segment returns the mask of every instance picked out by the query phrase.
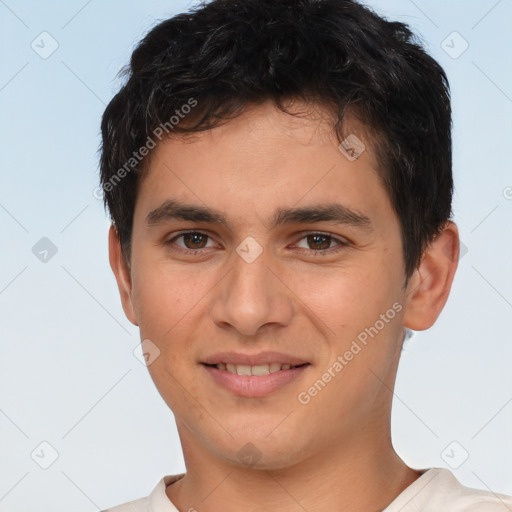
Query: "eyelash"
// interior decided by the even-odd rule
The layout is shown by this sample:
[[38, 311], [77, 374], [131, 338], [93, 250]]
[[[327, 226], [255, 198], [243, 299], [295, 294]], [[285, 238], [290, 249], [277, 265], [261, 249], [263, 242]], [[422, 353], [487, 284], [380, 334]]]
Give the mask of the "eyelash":
[[[318, 250], [298, 248], [299, 252], [308, 254], [309, 255], [313, 254], [314, 257], [321, 257], [337, 253], [349, 245], [349, 243], [328, 233], [313, 231], [304, 234], [299, 240], [300, 241], [309, 236], [318, 235], [329, 239], [333, 241], [337, 242], [337, 247], [323, 250]], [[209, 251], [208, 249], [186, 249], [173, 247], [172, 243], [188, 234], [195, 234], [207, 237], [209, 239], [213, 238], [209, 235], [200, 231], [189, 230], [189, 231], [181, 232], [172, 238], [164, 242], [164, 244], [174, 251], [188, 254], [199, 255]]]

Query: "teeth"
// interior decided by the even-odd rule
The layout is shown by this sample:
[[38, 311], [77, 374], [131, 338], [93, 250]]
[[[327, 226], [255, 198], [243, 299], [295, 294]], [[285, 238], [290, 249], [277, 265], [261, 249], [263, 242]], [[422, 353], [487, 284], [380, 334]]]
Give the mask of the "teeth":
[[295, 367], [288, 364], [275, 363], [252, 366], [248, 365], [238, 365], [227, 363], [220, 363], [216, 365], [217, 369], [221, 370], [225, 370], [233, 374], [243, 375], [248, 376], [262, 376], [277, 372], [283, 370], [288, 370]]
[[281, 370], [281, 364], [279, 363], [271, 363], [270, 366], [270, 373], [273, 373]]
[[239, 375], [245, 375], [250, 376], [251, 374], [251, 366], [245, 365], [236, 365], [236, 373]]
[[263, 365], [253, 366], [251, 368], [251, 374], [259, 376], [264, 375], [268, 375], [270, 372], [268, 363]]

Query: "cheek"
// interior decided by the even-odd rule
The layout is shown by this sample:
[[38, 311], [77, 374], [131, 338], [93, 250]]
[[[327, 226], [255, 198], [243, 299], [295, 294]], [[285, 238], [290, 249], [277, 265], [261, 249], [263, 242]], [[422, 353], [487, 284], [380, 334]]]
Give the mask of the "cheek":
[[158, 260], [140, 257], [134, 267], [138, 269], [133, 278], [133, 301], [139, 317], [139, 323], [142, 336], [167, 337], [175, 330], [175, 326], [189, 322], [200, 310], [204, 309], [208, 297], [207, 293], [212, 287], [209, 282], [207, 273], [198, 271], [196, 266], [193, 270], [184, 266], [172, 265], [167, 261]]
[[[157, 347], [158, 357], [148, 366], [148, 370], [163, 399], [171, 409], [180, 410], [184, 407], [192, 407], [187, 401], [188, 394], [183, 392], [184, 388], [193, 396], [199, 396], [200, 392], [195, 382], [189, 378], [189, 371], [196, 364], [195, 355], [196, 344], [203, 342], [197, 336], [198, 318], [208, 315], [206, 298], [208, 287], [199, 275], [176, 270], [170, 271], [168, 266], [154, 263], [138, 266], [145, 269], [134, 276], [133, 287], [133, 299], [138, 314], [141, 339], [148, 340]], [[196, 410], [195, 414], [200, 414], [202, 410]]]
[[328, 268], [311, 268], [309, 273], [297, 272], [288, 276], [288, 282], [292, 283], [290, 287], [305, 307], [305, 311], [311, 310], [315, 315], [329, 330], [331, 336], [341, 334], [340, 329], [344, 331], [364, 327], [370, 319], [377, 318], [384, 306], [384, 311], [389, 307], [387, 303], [391, 295], [389, 288], [391, 277], [388, 272], [382, 272], [377, 265], [363, 264], [352, 264]]

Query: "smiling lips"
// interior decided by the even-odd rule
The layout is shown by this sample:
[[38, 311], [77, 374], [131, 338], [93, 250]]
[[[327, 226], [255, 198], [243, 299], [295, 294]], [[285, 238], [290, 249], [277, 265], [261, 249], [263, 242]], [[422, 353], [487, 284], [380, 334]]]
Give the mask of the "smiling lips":
[[294, 380], [311, 364], [297, 357], [275, 352], [261, 352], [254, 355], [231, 353], [222, 353], [216, 354], [204, 360], [202, 364], [216, 382], [236, 395], [248, 397], [263, 397], [277, 390], [286, 384]]

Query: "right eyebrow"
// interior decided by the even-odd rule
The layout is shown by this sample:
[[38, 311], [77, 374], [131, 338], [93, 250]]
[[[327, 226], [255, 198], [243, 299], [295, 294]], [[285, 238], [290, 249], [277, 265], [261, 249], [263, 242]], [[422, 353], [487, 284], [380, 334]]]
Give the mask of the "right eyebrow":
[[182, 203], [176, 200], [167, 200], [160, 206], [149, 213], [146, 218], [146, 223], [151, 226], [167, 221], [174, 220], [182, 220], [194, 222], [202, 222], [222, 225], [227, 228], [232, 227], [223, 214], [204, 206]]

